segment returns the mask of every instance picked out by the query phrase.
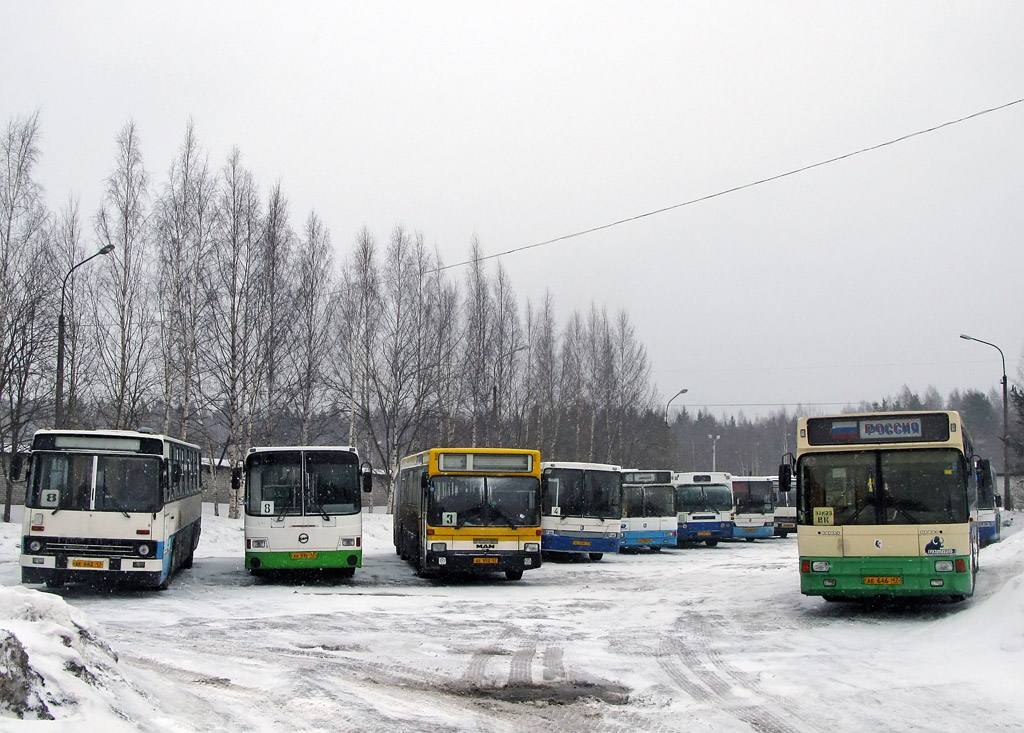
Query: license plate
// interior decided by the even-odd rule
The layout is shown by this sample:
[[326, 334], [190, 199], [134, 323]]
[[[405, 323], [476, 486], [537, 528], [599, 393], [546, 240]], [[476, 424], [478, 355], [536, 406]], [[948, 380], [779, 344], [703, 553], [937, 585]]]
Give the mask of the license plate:
[[588, 546], [591, 544], [590, 541], [580, 540], [574, 540], [572, 544], [574, 545], [581, 546]]
[[317, 552], [310, 552], [292, 552], [290, 555], [291, 559], [297, 560], [308, 559], [315, 559], [319, 556]]
[[902, 585], [902, 577], [898, 576], [866, 576], [864, 579], [864, 584], [871, 585]]
[[699, 531], [696, 536], [711, 536], [712, 533], [709, 531]]
[[743, 532], [750, 533], [754, 533], [756, 530], [753, 528], [748, 528], [743, 530], [745, 531]]
[[638, 539], [639, 544], [640, 543], [649, 543], [653, 541], [649, 538], [642, 538]]
[[104, 569], [106, 565], [106, 560], [72, 559], [71, 566], [75, 568]]
[[498, 557], [478, 557], [473, 559], [474, 564], [498, 564]]

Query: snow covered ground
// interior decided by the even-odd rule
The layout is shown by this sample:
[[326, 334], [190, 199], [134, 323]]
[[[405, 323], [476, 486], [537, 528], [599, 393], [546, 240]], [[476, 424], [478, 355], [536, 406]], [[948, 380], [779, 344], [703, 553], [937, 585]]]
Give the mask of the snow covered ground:
[[[19, 524], [0, 524], [0, 688], [22, 691], [24, 721], [0, 710], [0, 731], [209, 731], [760, 731], [1017, 730], [1024, 726], [1024, 532], [983, 550], [977, 595], [961, 604], [832, 604], [799, 595], [795, 538], [733, 543], [648, 555], [606, 556], [602, 562], [548, 562], [516, 583], [497, 577], [456, 581], [422, 580], [393, 553], [389, 515], [364, 515], [365, 563], [352, 580], [301, 584], [257, 582], [242, 570], [242, 521], [213, 516], [208, 505], [195, 567], [180, 574], [168, 591], [29, 590], [19, 586]], [[44, 723], [33, 720], [43, 710], [58, 720]]]

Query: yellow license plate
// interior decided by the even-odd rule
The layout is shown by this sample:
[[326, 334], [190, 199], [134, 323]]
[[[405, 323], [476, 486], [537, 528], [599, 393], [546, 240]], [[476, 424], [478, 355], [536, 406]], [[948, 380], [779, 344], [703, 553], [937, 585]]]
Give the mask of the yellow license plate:
[[743, 530], [747, 533], [754, 533], [756, 530], [753, 528], [747, 528]]
[[498, 557], [478, 557], [473, 559], [474, 564], [498, 564]]
[[104, 569], [106, 561], [100, 560], [72, 559], [71, 566], [75, 568]]
[[640, 538], [639, 540], [638, 538], [638, 543], [649, 543], [653, 541], [649, 538]]
[[306, 559], [315, 559], [319, 556], [317, 552], [310, 552], [292, 552], [290, 555], [291, 559], [297, 560]]
[[576, 540], [571, 544], [579, 546], [590, 546], [591, 543], [588, 541], [580, 540]]
[[902, 577], [898, 576], [866, 576], [864, 579], [864, 584], [871, 585], [902, 585]]
[[696, 534], [699, 536], [711, 536], [712, 533], [709, 531], [700, 531]]

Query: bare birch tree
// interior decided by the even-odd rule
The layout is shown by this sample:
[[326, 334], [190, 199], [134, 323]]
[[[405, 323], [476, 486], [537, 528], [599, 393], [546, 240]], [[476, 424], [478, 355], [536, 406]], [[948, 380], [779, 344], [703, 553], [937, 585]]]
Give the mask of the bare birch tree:
[[104, 201], [96, 218], [96, 236], [103, 246], [114, 245], [115, 249], [109, 258], [109, 267], [103, 267], [95, 313], [99, 339], [99, 354], [103, 369], [104, 414], [110, 427], [120, 429], [137, 426], [142, 414], [143, 399], [151, 383], [149, 371], [151, 326], [148, 294], [150, 279], [148, 270], [148, 175], [144, 166], [138, 132], [134, 122], [128, 122], [117, 137], [117, 163], [107, 182]]
[[466, 277], [467, 288], [464, 309], [464, 321], [465, 337], [462, 356], [463, 376], [469, 403], [471, 425], [470, 446], [478, 446], [487, 424], [487, 409], [494, 386], [490, 378], [493, 373], [493, 318], [494, 308], [487, 276], [482, 261], [482, 247], [475, 235], [471, 243], [470, 263]]
[[[217, 220], [206, 292], [210, 305], [208, 324], [210, 338], [204, 353], [206, 359], [204, 393], [208, 404], [220, 417], [225, 432], [224, 445], [232, 467], [238, 467], [251, 439], [251, 408], [260, 384], [258, 335], [263, 293], [260, 286], [262, 222], [258, 190], [252, 174], [242, 166], [240, 153], [236, 147], [231, 153], [222, 171], [217, 200]], [[233, 484], [229, 499], [229, 518], [241, 516], [242, 486]]]

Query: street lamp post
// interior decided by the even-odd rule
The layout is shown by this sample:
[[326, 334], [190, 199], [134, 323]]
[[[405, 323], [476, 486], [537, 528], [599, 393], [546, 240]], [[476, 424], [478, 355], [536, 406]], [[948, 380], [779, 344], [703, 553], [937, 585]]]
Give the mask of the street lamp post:
[[666, 404], [665, 413], [665, 418], [667, 424], [668, 422], [668, 418], [669, 408], [672, 402], [678, 397], [688, 392], [688, 388], [683, 388], [670, 398]]
[[66, 297], [66, 290], [68, 279], [74, 270], [96, 257], [110, 253], [116, 247], [112, 244], [107, 244], [98, 251], [74, 265], [66, 273], [62, 282], [60, 307], [58, 324], [56, 393], [55, 428], [64, 428], [64, 407], [63, 403], [64, 393], [64, 363], [65, 321], [64, 308]]
[[717, 435], [708, 434], [708, 438], [712, 441], [713, 454], [712, 469], [713, 472], [717, 470], [716, 461], [716, 455], [717, 443], [721, 436], [716, 434]]
[[994, 344], [962, 333], [959, 338], [966, 340], [979, 342], [993, 347], [999, 352], [1002, 363], [1002, 376], [1001, 380], [1002, 388], [1003, 414], [1003, 434], [1002, 438], [1003, 448], [1003, 474], [1004, 506], [1008, 509], [1013, 509], [1013, 502], [1009, 487], [1008, 442], [1008, 419], [1007, 378], [1004, 354], [1000, 348]]

